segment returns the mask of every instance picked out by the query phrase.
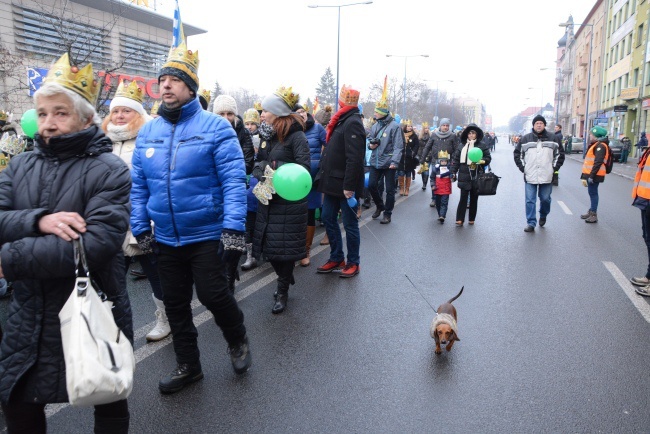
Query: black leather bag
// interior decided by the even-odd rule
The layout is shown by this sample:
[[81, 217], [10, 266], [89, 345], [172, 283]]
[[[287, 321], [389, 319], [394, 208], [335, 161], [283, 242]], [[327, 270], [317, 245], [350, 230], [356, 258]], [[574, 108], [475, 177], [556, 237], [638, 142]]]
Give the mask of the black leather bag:
[[485, 172], [478, 175], [476, 183], [479, 196], [491, 195], [496, 195], [499, 181], [500, 177], [496, 176], [493, 172], [489, 171], [490, 172]]

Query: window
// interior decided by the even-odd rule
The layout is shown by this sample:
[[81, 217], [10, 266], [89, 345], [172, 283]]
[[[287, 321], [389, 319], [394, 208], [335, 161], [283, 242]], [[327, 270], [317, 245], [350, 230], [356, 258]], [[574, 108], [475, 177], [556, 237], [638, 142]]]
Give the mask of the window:
[[639, 78], [639, 68], [636, 68], [633, 73], [633, 81], [632, 85], [633, 87], [637, 87], [639, 84], [638, 80]]
[[629, 3], [630, 2], [626, 3], [624, 7], [623, 20], [624, 22], [628, 17], [629, 7]]
[[621, 92], [622, 77], [620, 77], [617, 79], [616, 86], [616, 96], [620, 96]]
[[120, 33], [120, 54], [124, 69], [127, 73], [152, 77], [151, 76], [155, 77], [165, 62], [169, 50], [168, 46], [164, 45]]
[[626, 73], [622, 78], [622, 88], [626, 88], [628, 87], [629, 73]]
[[636, 9], [636, 0], [631, 0], [630, 3], [630, 13], [631, 15], [635, 13]]
[[636, 46], [638, 47], [642, 44], [643, 40], [644, 30], [644, 25], [643, 23], [637, 27], [637, 35]]

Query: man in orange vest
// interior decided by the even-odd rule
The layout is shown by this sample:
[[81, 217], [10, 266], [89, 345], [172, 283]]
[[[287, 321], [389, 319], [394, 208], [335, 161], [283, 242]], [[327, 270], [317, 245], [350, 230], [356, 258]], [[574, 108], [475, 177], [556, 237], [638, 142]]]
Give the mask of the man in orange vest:
[[650, 148], [646, 148], [639, 160], [638, 166], [632, 189], [633, 205], [641, 210], [642, 224], [642, 235], [648, 250], [649, 264], [645, 276], [641, 277], [632, 277], [630, 280], [632, 284], [636, 286], [635, 291], [642, 296], [650, 296], [650, 166], [646, 164], [650, 153]]
[[580, 216], [587, 223], [595, 223], [598, 221], [597, 216], [597, 209], [599, 200], [598, 189], [599, 184], [604, 181], [606, 174], [606, 164], [608, 159], [613, 157], [610, 154], [608, 145], [607, 130], [601, 126], [594, 126], [590, 131], [590, 144], [584, 160], [581, 177], [583, 186], [587, 187], [590, 198], [590, 208], [586, 214]]

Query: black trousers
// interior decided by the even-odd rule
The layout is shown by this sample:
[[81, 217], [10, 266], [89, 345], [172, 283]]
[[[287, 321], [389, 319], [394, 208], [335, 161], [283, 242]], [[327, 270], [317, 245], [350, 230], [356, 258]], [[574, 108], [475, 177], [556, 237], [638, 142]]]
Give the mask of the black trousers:
[[[45, 412], [45, 404], [39, 404], [23, 402], [10, 402], [6, 405], [2, 403], [2, 407], [7, 427], [8, 434], [46, 434], [47, 430]], [[127, 400], [122, 400], [112, 403], [95, 406], [95, 421], [94, 432], [97, 434], [127, 434], [129, 427], [129, 414]]]
[[467, 204], [468, 196], [470, 201], [469, 208], [469, 221], [475, 221], [477, 211], [478, 193], [477, 189], [466, 190], [460, 189], [460, 198], [457, 210], [456, 221], [465, 222], [465, 215], [467, 208]]
[[177, 363], [196, 363], [201, 358], [197, 343], [198, 333], [194, 325], [191, 305], [194, 284], [199, 301], [214, 315], [215, 321], [229, 345], [240, 343], [245, 336], [244, 316], [234, 297], [229, 291], [227, 285], [225, 265], [217, 254], [219, 241], [207, 241], [179, 247], [160, 245], [160, 253], [158, 257], [158, 271], [160, 276], [166, 313], [169, 321]]

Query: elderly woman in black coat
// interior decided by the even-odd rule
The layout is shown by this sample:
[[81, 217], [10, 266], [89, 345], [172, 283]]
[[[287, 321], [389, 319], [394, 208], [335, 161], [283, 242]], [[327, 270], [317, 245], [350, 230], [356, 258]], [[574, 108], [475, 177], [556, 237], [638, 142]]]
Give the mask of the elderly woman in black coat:
[[[254, 256], [259, 259], [262, 255], [270, 262], [278, 276], [277, 283], [277, 290], [274, 296], [273, 314], [278, 314], [284, 311], [287, 303], [289, 286], [295, 283], [293, 272], [295, 262], [304, 258], [306, 253], [306, 238], [308, 205], [307, 198], [295, 201], [287, 200], [274, 193], [268, 204], [259, 203], [254, 231], [253, 250]], [[266, 165], [276, 170], [282, 165], [288, 163], [297, 163], [310, 171], [310, 153], [309, 144], [304, 132], [305, 123], [302, 117], [291, 111], [300, 98], [289, 89], [280, 88], [277, 92], [266, 97], [262, 103], [263, 111], [261, 116], [262, 122], [260, 126], [260, 145], [256, 158], [256, 163], [253, 174], [258, 180], [263, 181]]]
[[[461, 134], [460, 140], [461, 144], [453, 155], [452, 174], [458, 181], [457, 185], [460, 191], [460, 198], [457, 210], [456, 221], [456, 226], [463, 226], [467, 207], [468, 196], [469, 198], [469, 216], [468, 223], [473, 226], [477, 212], [478, 192], [476, 179], [478, 175], [484, 172], [485, 166], [489, 165], [491, 158], [489, 146], [482, 142], [484, 135], [483, 131], [475, 124], [471, 123], [465, 128]], [[474, 147], [481, 149], [483, 155], [481, 160], [476, 163], [472, 162], [468, 157], [469, 151]]]
[[[129, 197], [131, 182], [128, 166], [112, 152], [112, 144], [99, 127], [100, 121], [93, 106], [100, 86], [92, 81], [92, 69], [71, 68], [66, 54], [50, 70], [44, 85], [33, 95], [39, 120], [34, 151], [17, 155], [0, 175], [0, 275], [13, 282], [14, 290], [0, 351], [0, 399], [9, 432], [46, 433], [45, 404], [68, 402], [65, 366], [58, 314], [72, 292], [75, 282], [75, 263], [71, 239], [83, 237], [90, 272], [98, 286], [114, 304], [112, 311], [117, 325], [133, 343], [133, 332], [131, 312], [126, 286], [122, 245], [127, 231], [130, 210]], [[126, 399], [95, 407], [95, 432], [128, 433], [129, 415]], [[83, 80], [89, 84], [85, 88], [73, 85]]]

